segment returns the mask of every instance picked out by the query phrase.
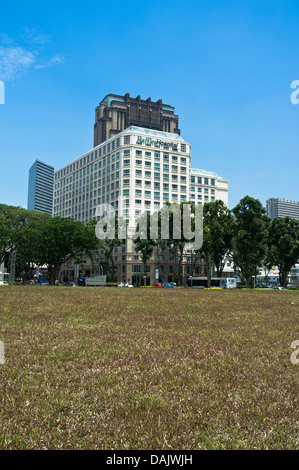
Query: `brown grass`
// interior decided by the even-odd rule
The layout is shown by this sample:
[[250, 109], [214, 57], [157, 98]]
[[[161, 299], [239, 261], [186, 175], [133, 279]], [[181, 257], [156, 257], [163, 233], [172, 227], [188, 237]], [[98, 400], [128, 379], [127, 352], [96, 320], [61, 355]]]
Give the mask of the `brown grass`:
[[0, 449], [177, 449], [299, 449], [298, 400], [299, 366], [291, 363], [291, 342], [298, 339], [299, 292], [279, 291], [238, 291], [179, 289], [72, 288], [31, 286], [0, 287], [0, 340], [5, 343], [5, 364], [0, 366]]

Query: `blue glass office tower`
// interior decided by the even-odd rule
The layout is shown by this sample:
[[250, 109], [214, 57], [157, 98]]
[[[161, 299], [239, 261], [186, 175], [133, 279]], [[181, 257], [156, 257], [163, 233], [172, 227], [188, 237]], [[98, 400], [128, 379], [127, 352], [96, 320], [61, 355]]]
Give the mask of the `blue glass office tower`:
[[28, 199], [27, 210], [35, 210], [41, 212], [48, 212], [52, 217], [53, 207], [53, 199], [54, 177], [54, 167], [46, 164], [38, 160], [36, 160], [32, 166], [29, 171]]

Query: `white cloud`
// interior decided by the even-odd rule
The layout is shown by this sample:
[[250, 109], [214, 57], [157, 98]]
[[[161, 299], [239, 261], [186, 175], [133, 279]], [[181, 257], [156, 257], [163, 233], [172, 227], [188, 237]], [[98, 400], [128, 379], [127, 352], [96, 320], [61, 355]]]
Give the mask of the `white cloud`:
[[36, 59], [35, 55], [31, 52], [21, 47], [13, 46], [3, 47], [5, 46], [0, 46], [0, 79], [6, 81], [10, 80], [15, 76], [29, 68], [34, 64]]
[[[4, 33], [0, 33], [0, 80], [4, 81], [8, 81], [21, 74], [33, 66], [36, 69], [45, 69], [64, 62], [65, 58], [58, 54], [43, 63], [42, 54], [45, 47], [49, 40], [48, 36], [35, 29], [25, 28], [24, 32], [20, 33], [19, 37], [14, 40]], [[20, 40], [22, 40], [22, 46], [20, 46]], [[39, 63], [37, 63], [37, 58], [39, 58]]]
[[65, 58], [61, 56], [57, 55], [56, 55], [50, 59], [47, 63], [43, 64], [38, 64], [33, 67], [36, 69], [42, 69], [49, 68], [57, 64], [62, 63], [65, 61]]

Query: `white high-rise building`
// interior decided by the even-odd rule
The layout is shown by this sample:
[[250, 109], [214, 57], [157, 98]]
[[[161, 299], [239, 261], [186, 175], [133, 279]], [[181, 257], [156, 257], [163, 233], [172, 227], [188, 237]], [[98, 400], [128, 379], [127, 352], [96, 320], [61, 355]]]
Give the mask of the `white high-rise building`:
[[[152, 213], [159, 210], [166, 202], [177, 203], [190, 200], [196, 204], [222, 199], [227, 205], [228, 197], [228, 182], [215, 173], [191, 168], [191, 145], [178, 134], [131, 126], [108, 140], [100, 144], [55, 172], [54, 201], [54, 216], [70, 217], [85, 223], [97, 216], [97, 207], [101, 204], [110, 204], [117, 215], [126, 220], [129, 226], [133, 225], [136, 218], [145, 212]], [[132, 240], [127, 240], [125, 246], [115, 249], [115, 259], [118, 281], [124, 280], [138, 283], [142, 282], [142, 263], [139, 256], [132, 247]], [[172, 278], [173, 268], [171, 264], [167, 267], [160, 263], [160, 274], [163, 268], [163, 277], [168, 280]], [[155, 282], [155, 270], [158, 260], [152, 260], [149, 264], [151, 283]]]
[[273, 220], [275, 218], [283, 218], [287, 216], [295, 219], [299, 220], [299, 201], [295, 201], [284, 198], [271, 198], [266, 201], [266, 206], [268, 217]]
[[135, 127], [129, 127], [114, 137], [104, 142], [62, 168], [55, 173], [54, 201], [54, 216], [70, 217], [85, 222], [96, 217], [96, 209], [99, 204], [108, 203], [114, 207], [115, 213], [127, 219], [140, 215], [145, 211], [153, 212], [161, 208], [166, 201], [178, 203], [191, 200], [196, 204], [222, 199], [227, 205], [228, 197], [228, 182], [215, 173], [190, 168], [191, 152], [191, 146], [179, 135]]

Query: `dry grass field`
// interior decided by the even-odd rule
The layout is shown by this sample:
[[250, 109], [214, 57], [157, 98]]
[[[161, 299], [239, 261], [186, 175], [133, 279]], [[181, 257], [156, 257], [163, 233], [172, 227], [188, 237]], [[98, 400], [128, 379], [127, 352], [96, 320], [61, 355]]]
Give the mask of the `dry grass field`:
[[0, 366], [0, 449], [152, 449], [156, 450], [235, 449], [299, 449], [298, 391], [299, 379], [299, 365], [291, 362], [291, 342], [299, 339], [299, 292], [275, 291], [175, 289], [135, 289], [26, 286], [0, 287], [0, 339], [5, 345], [5, 363]]

